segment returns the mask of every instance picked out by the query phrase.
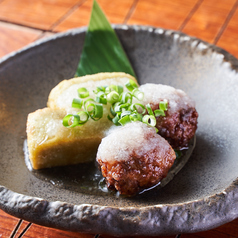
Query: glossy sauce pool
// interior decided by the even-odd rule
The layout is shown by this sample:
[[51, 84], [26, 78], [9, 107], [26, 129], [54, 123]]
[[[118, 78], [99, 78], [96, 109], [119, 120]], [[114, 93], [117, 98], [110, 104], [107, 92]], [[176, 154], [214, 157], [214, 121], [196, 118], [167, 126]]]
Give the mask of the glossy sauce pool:
[[[29, 171], [36, 177], [44, 182], [48, 182], [59, 188], [64, 189], [70, 189], [80, 193], [108, 196], [120, 196], [117, 192], [109, 190], [106, 185], [105, 180], [101, 173], [96, 160], [92, 162], [66, 166], [49, 168], [37, 170], [35, 170], [32, 168], [28, 153], [27, 140], [25, 139], [23, 148], [24, 152], [25, 159], [25, 163]], [[140, 193], [142, 193], [152, 189], [158, 189], [165, 186], [168, 182], [172, 180], [175, 175], [181, 170], [188, 160], [194, 148], [196, 143], [195, 136], [190, 143], [188, 148], [181, 150], [181, 157], [176, 159], [174, 164], [171, 168], [166, 178], [154, 186], [150, 188], [144, 190]]]

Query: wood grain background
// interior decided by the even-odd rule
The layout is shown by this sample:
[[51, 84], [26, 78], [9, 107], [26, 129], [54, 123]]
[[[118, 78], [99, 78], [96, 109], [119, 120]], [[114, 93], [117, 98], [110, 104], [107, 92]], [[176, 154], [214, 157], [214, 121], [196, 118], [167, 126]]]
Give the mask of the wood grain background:
[[[126, 24], [138, 24], [177, 30], [196, 37], [223, 48], [238, 58], [238, 0], [98, 0], [98, 2], [106, 14], [111, 23]], [[77, 27], [86, 26], [89, 20], [92, 0], [0, 0], [0, 58], [14, 51], [19, 49], [36, 40], [53, 34]], [[87, 234], [68, 232], [40, 226], [33, 224], [29, 224], [29, 228], [24, 235], [20, 235], [29, 222], [23, 221], [18, 232], [16, 233], [16, 237], [39, 237], [64, 238], [68, 237], [79, 238], [93, 238], [98, 234]], [[200, 237], [207, 238], [233, 238], [238, 237], [238, 219], [212, 230], [191, 234], [182, 234], [179, 238], [196, 238]], [[14, 229], [20, 220], [11, 216], [0, 210], [0, 238], [10, 237]], [[100, 235], [101, 238], [109, 238], [109, 236], [104, 236]]]

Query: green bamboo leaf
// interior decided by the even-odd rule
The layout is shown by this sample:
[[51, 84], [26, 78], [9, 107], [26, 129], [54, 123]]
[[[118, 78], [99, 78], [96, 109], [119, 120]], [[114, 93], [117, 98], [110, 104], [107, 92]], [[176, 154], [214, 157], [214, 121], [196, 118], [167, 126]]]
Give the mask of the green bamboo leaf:
[[112, 28], [106, 17], [98, 4], [96, 0], [94, 0], [91, 15], [90, 21], [87, 32], [82, 53], [78, 67], [76, 72], [76, 76], [81, 76], [89, 74], [93, 74], [101, 72], [124, 72], [129, 74], [135, 77], [135, 73], [120, 42], [115, 32]]

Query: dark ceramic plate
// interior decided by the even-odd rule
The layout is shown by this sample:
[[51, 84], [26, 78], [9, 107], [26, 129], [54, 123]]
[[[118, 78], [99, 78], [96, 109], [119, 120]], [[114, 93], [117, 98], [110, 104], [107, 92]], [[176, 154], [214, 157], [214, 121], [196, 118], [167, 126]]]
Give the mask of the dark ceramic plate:
[[[27, 169], [24, 159], [23, 145], [26, 138], [25, 127], [27, 115], [34, 110], [45, 107], [50, 90], [62, 80], [73, 76], [80, 56], [85, 35], [85, 28], [71, 31], [38, 42], [1, 60], [0, 67], [0, 208], [12, 215], [41, 225], [74, 231], [118, 235], [156, 235], [195, 232], [213, 228], [238, 217], [238, 105], [238, 60], [221, 49], [180, 33], [166, 30], [135, 26], [115, 26], [116, 30], [137, 74], [140, 83], [152, 82], [167, 84], [184, 90], [195, 100], [199, 114], [199, 121], [196, 146], [188, 162], [172, 181], [162, 188], [149, 191], [133, 198], [119, 197], [112, 193], [95, 192], [90, 186], [81, 187], [80, 178], [85, 186], [84, 175], [69, 181], [61, 174], [47, 173], [35, 174]], [[70, 166], [65, 173], [71, 174]]]

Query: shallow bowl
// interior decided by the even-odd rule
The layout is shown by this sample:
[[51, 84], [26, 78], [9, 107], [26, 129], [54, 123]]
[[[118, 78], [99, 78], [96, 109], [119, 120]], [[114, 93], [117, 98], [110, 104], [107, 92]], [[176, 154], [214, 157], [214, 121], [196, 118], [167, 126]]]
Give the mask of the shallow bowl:
[[137, 26], [116, 25], [115, 29], [137, 74], [138, 79], [141, 84], [149, 82], [167, 84], [183, 90], [196, 101], [196, 107], [199, 114], [196, 146], [189, 160], [182, 170], [165, 187], [149, 191], [133, 198], [128, 198], [111, 194], [95, 193], [89, 190], [82, 191], [77, 189], [76, 183], [65, 182], [63, 177], [53, 177], [45, 179], [29, 171], [25, 163], [23, 149], [26, 136], [26, 121], [28, 113], [46, 106], [47, 98], [51, 89], [62, 80], [73, 77], [79, 60], [85, 36], [85, 28], [74, 29], [65, 33], [57, 34], [52, 37], [38, 41], [19, 51], [2, 58], [0, 62], [0, 192], [0, 208], [8, 213], [31, 222], [45, 226], [74, 231], [106, 234], [119, 236], [134, 235], [164, 235], [202, 231], [213, 228], [237, 218], [238, 214], [238, 123], [238, 60], [220, 48], [178, 32], [156, 28]]

